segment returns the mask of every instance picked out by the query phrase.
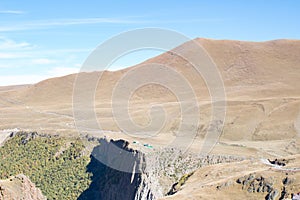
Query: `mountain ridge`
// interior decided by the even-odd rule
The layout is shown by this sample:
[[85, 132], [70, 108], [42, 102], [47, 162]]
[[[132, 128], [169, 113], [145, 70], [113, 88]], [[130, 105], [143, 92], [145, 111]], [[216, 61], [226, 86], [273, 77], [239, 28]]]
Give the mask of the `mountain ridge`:
[[[227, 99], [227, 114], [224, 129], [221, 138], [225, 142], [233, 143], [237, 141], [246, 143], [251, 141], [249, 148], [257, 148], [257, 142], [279, 140], [283, 142], [275, 151], [284, 153], [285, 146], [294, 140], [298, 141], [296, 126], [300, 103], [300, 86], [294, 83], [300, 82], [300, 56], [300, 40], [275, 40], [264, 42], [249, 42], [226, 40], [196, 39], [191, 42], [199, 42], [212, 58], [216, 64], [223, 78]], [[72, 96], [77, 73], [57, 78], [48, 79], [33, 85], [9, 91], [1, 91], [0, 103], [6, 106], [7, 112], [2, 114], [2, 129], [19, 127], [26, 129], [32, 127], [48, 131], [52, 129], [73, 132], [77, 128], [73, 124]], [[195, 91], [201, 110], [199, 130], [200, 139], [205, 134], [210, 118], [211, 106], [209, 105], [210, 99], [209, 91], [204, 79], [199, 75], [191, 65], [178, 56], [166, 52], [139, 64], [122, 70], [112, 72], [108, 71], [103, 72], [101, 79], [95, 92], [95, 110], [99, 121], [103, 122], [102, 129], [117, 132], [121, 131], [113, 119], [113, 114], [111, 105], [112, 91], [122, 76], [133, 70], [146, 65], [150, 66], [159, 63], [170, 67], [186, 78]], [[135, 91], [130, 100], [130, 108], [132, 108], [132, 117], [137, 124], [144, 125], [149, 122], [149, 117], [145, 114], [154, 102], [158, 102], [165, 107], [172, 120], [167, 123], [162, 132], [169, 134], [178, 127], [178, 105], [176, 95], [163, 86], [152, 84], [139, 88]], [[30, 114], [30, 119], [41, 121], [45, 117], [51, 118], [37, 125], [25, 122], [15, 122], [14, 108], [21, 112], [20, 116], [26, 116]], [[87, 85], [91, 79], [96, 79], [102, 72], [92, 72], [81, 74]], [[175, 48], [193, 54], [188, 48], [189, 41]], [[173, 102], [174, 106], [169, 103]]]

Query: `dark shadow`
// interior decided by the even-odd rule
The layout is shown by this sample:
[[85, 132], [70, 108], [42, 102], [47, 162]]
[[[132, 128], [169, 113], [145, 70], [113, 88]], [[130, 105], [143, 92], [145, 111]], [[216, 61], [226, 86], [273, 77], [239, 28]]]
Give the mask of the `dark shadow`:
[[[87, 172], [92, 173], [92, 181], [88, 189], [83, 192], [77, 200], [134, 200], [136, 193], [141, 182], [141, 173], [135, 173], [134, 175], [129, 171], [125, 172], [114, 169], [104, 164], [103, 163], [109, 163], [113, 161], [117, 166], [122, 164], [127, 165], [124, 169], [128, 170], [132, 167], [131, 171], [134, 171], [134, 162], [140, 163], [140, 156], [138, 152], [128, 148], [128, 142], [121, 140], [108, 142], [107, 140], [101, 138], [100, 144], [93, 149], [91, 156], [91, 160], [87, 167]], [[98, 160], [106, 161], [102, 163]], [[130, 166], [129, 162], [133, 162]], [[126, 161], [124, 164], [124, 160]]]

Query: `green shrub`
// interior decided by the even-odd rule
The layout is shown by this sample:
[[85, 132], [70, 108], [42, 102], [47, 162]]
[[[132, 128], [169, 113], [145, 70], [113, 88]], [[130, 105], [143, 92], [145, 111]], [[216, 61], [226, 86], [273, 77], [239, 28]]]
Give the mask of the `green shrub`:
[[91, 159], [87, 156], [83, 156], [84, 145], [82, 144], [81, 140], [77, 139], [64, 138], [51, 136], [43, 136], [31, 137], [29, 133], [18, 133], [17, 135], [6, 142], [0, 149], [0, 179], [5, 179], [18, 174], [24, 174], [29, 177], [32, 182], [39, 188], [48, 199], [76, 199], [83, 191], [87, 189], [91, 182], [90, 177], [92, 176], [86, 171], [86, 167]]

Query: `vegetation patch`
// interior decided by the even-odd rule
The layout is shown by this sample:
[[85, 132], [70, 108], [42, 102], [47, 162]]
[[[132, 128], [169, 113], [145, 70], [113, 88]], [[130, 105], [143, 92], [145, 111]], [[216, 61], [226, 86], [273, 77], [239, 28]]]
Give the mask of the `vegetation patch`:
[[190, 172], [192, 173], [184, 174], [179, 180], [179, 181], [174, 184], [173, 185], [171, 189], [167, 194], [168, 195], [172, 195], [179, 191], [181, 187], [185, 184], [189, 177], [193, 175], [194, 172]]
[[0, 179], [5, 179], [20, 174], [26, 175], [43, 193], [48, 199], [76, 199], [82, 192], [88, 188], [91, 182], [91, 174], [85, 170], [90, 161], [90, 157], [83, 155], [84, 147], [80, 139], [76, 139], [64, 138], [56, 136], [43, 135], [39, 135], [35, 133], [18, 133], [6, 142], [0, 149]]

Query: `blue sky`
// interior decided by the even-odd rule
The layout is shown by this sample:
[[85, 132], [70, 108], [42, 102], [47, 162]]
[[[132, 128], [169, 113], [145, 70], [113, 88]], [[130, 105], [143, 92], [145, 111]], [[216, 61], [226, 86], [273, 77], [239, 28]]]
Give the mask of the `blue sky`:
[[[220, 1], [160, 1], [156, 0], [148, 1], [93, 1], [89, 0], [83, 1], [60, 1], [56, 0], [48, 1], [40, 1], [30, 0], [26, 1], [10, 0], [0, 0], [0, 85], [32, 83], [51, 77], [78, 72], [79, 68], [91, 51], [104, 41], [121, 32], [138, 28], [155, 27], [171, 29], [182, 33], [191, 38], [200, 37], [218, 39], [226, 39], [260, 41], [285, 38], [294, 39], [300, 39], [300, 1], [259, 0], [243, 1], [234, 0]], [[135, 64], [160, 53], [155, 51], [134, 53], [123, 58], [113, 64], [111, 70], [122, 68]]]

